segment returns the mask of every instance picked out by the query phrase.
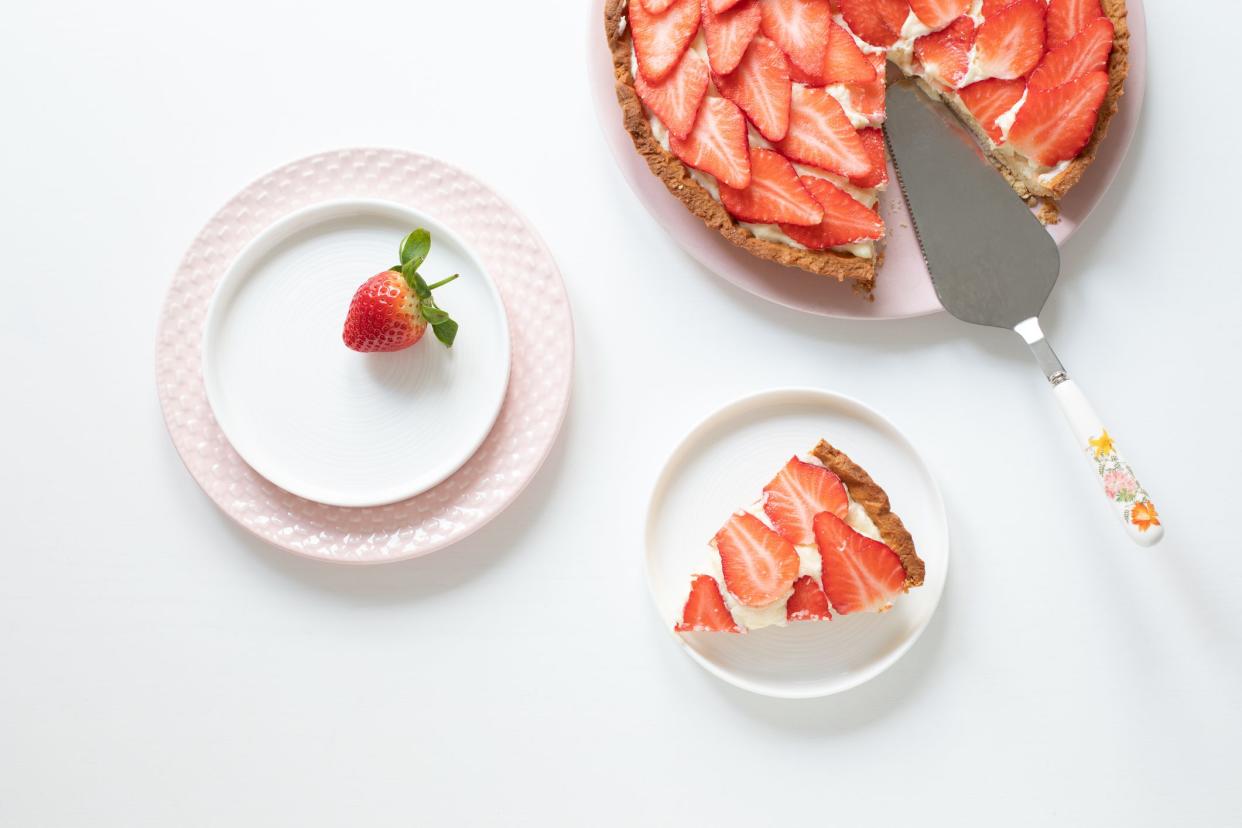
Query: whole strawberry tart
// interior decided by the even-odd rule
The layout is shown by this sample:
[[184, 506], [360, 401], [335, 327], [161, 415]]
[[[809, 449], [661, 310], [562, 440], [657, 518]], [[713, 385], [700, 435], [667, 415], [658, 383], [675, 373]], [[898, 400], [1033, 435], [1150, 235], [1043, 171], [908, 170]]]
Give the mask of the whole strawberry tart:
[[884, 138], [886, 64], [893, 64], [953, 110], [969, 126], [1001, 175], [1050, 222], [1057, 220], [1057, 204], [1089, 166], [1117, 108], [1127, 70], [1128, 33], [1124, 0], [607, 0], [604, 18], [626, 130], [654, 173], [696, 215], [731, 242], [764, 259], [853, 282], [860, 291], [871, 292], [881, 260], [886, 225], [877, 209], [878, 195], [889, 183]]
[[887, 494], [861, 466], [823, 440], [807, 456], [794, 456], [772, 477], [753, 504], [730, 515], [712, 539], [705, 567], [693, 575], [676, 632], [739, 632], [796, 622], [830, 620], [833, 615], [887, 611], [898, 595], [923, 584], [925, 567], [904, 524], [892, 511]]

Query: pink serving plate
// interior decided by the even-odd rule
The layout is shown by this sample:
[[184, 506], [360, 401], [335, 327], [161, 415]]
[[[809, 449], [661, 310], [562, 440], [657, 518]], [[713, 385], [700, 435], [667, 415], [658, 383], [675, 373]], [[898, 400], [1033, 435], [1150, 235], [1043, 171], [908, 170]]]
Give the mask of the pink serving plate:
[[[412, 558], [440, 549], [473, 533], [507, 507], [533, 478], [555, 441], [568, 406], [573, 360], [573, 329], [567, 296], [555, 261], [536, 233], [517, 211], [474, 177], [438, 160], [407, 151], [388, 149], [349, 149], [319, 154], [284, 166], [250, 184], [223, 207], [198, 234], [173, 278], [160, 321], [156, 359], [158, 393], [172, 441], [193, 478], [227, 515], [258, 536], [286, 550], [314, 558], [343, 563], [380, 563]], [[503, 300], [511, 337], [511, 368], [506, 394], [494, 426], [475, 454], [445, 481], [418, 496], [390, 505], [360, 508], [330, 506], [297, 497], [269, 482], [244, 462], [220, 431], [207, 401], [202, 372], [203, 329], [211, 296], [228, 267], [248, 242], [273, 223], [308, 206], [343, 198], [372, 198], [419, 208], [450, 227], [485, 265]]]
[[[830, 317], [868, 319], [890, 319], [916, 317], [941, 311], [910, 223], [908, 212], [890, 165], [890, 187], [880, 198], [880, 211], [889, 229], [882, 272], [872, 303], [860, 298], [847, 285], [760, 259], [729, 243], [684, 207], [649, 170], [624, 128], [615, 95], [611, 55], [607, 48], [603, 24], [604, 2], [591, 2], [587, 32], [588, 75], [600, 127], [628, 184], [654, 218], [701, 264], [737, 286], [760, 297], [791, 308]], [[1060, 245], [1079, 228], [1103, 196], [1119, 170], [1137, 126], [1144, 96], [1146, 37], [1145, 16], [1141, 0], [1128, 0], [1130, 38], [1129, 73], [1120, 106], [1095, 162], [1062, 203], [1062, 222], [1047, 229]]]

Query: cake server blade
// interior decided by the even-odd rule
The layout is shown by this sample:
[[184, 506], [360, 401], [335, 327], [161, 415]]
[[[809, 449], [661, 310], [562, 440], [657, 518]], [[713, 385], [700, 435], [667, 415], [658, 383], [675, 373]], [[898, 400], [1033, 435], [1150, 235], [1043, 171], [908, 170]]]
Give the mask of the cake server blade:
[[1060, 273], [1058, 246], [1030, 210], [989, 163], [974, 138], [944, 104], [929, 97], [911, 79], [889, 75], [885, 137], [921, 250], [941, 304], [954, 316], [971, 323], [1015, 330], [1029, 345], [1051, 385], [1077, 441], [1132, 540], [1148, 547], [1164, 536], [1157, 511], [1079, 387], [1072, 381], [1041, 332], [1038, 317]]

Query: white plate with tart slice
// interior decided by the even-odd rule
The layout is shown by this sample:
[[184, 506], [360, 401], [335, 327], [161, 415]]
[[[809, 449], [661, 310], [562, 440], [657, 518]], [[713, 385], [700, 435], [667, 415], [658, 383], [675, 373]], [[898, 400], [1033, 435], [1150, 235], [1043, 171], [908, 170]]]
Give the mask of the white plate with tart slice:
[[700, 264], [754, 295], [802, 311], [844, 318], [885, 319], [927, 315], [940, 309], [883, 145], [885, 63], [917, 76], [973, 127], [980, 147], [1044, 220], [1061, 219], [1047, 228], [1059, 244], [1071, 236], [1101, 199], [1121, 166], [1139, 119], [1145, 82], [1145, 22], [1141, 0], [985, 4], [978, 0], [909, 4], [903, 0], [850, 0], [832, 7], [826, 0], [675, 0], [669, 3], [605, 0], [592, 4], [587, 30], [590, 82], [600, 125], [620, 170], [646, 209]]
[[788, 698], [819, 697], [847, 690], [880, 674], [907, 652], [930, 622], [943, 591], [949, 560], [947, 520], [939, 489], [919, 453], [895, 425], [858, 401], [822, 389], [790, 388], [764, 392], [732, 402], [696, 425], [671, 454], [652, 492], [646, 524], [646, 575], [661, 623], [696, 662], [730, 684], [763, 695]]

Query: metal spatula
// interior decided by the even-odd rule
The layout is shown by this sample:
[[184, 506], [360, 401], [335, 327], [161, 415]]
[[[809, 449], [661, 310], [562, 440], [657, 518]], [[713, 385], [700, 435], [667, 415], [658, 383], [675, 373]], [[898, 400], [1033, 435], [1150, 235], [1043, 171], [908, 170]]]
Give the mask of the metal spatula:
[[1153, 502], [1120, 454], [1092, 407], [1051, 349], [1041, 330], [1038, 316], [1060, 273], [1059, 251], [1053, 239], [985, 158], [973, 138], [944, 105], [927, 97], [911, 80], [889, 78], [886, 137], [898, 178], [939, 300], [950, 313], [966, 322], [1015, 330], [1029, 346], [1050, 383], [1076, 439], [1084, 451], [1108, 498], [1132, 540], [1147, 547], [1158, 542], [1164, 534]]

